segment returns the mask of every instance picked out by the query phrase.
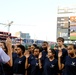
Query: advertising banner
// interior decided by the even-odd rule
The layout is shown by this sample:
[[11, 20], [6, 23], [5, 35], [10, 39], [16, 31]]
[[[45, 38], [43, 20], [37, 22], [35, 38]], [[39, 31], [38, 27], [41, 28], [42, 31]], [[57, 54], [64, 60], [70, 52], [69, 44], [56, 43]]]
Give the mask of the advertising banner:
[[70, 19], [70, 40], [76, 40], [76, 16], [71, 16]]
[[57, 31], [57, 37], [63, 37], [64, 39], [68, 39], [68, 29], [64, 29], [58, 28]]
[[57, 28], [61, 28], [64, 29], [64, 28], [68, 29], [69, 25], [69, 17], [57, 17]]

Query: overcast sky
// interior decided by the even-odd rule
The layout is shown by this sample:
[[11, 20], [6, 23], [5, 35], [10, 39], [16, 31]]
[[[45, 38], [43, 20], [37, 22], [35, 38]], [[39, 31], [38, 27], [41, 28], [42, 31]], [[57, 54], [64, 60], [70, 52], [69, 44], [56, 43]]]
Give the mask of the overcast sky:
[[[10, 30], [10, 31], [12, 34], [16, 32], [21, 31], [26, 33], [30, 33], [31, 37], [32, 38], [39, 39], [43, 40], [56, 41], [56, 30], [57, 22], [56, 24], [57, 20], [57, 7], [61, 5], [62, 7], [62, 5], [64, 6], [69, 4], [70, 6], [70, 4], [73, 5], [76, 3], [76, 0], [0, 0], [0, 23], [3, 23], [7, 24], [12, 21], [15, 22], [11, 25]], [[8, 27], [4, 26], [3, 26], [0, 24], [1, 25], [0, 30], [3, 31], [8, 31]]]

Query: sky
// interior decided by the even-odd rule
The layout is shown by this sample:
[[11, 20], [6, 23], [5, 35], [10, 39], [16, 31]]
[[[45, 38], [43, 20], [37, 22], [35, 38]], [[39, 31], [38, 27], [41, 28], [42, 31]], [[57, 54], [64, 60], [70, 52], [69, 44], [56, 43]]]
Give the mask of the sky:
[[[58, 6], [62, 6], [63, 4], [63, 6], [68, 5], [75, 5], [76, 1], [76, 0], [0, 0], [0, 23], [8, 24], [9, 22], [13, 21], [12, 25], [10, 27], [10, 31], [13, 35], [15, 32], [22, 31], [24, 33], [30, 33], [31, 38], [36, 39], [49, 41], [53, 41], [56, 42], [56, 35], [57, 19], [57, 10]], [[0, 31], [8, 31], [8, 27], [4, 25], [0, 24]]]

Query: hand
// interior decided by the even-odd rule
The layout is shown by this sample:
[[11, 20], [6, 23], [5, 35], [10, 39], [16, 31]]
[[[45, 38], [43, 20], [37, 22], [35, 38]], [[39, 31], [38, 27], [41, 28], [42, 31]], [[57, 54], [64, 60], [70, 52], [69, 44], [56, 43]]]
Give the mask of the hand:
[[28, 58], [29, 58], [30, 54], [26, 54], [25, 57]]
[[6, 44], [7, 48], [8, 46], [12, 46], [12, 42], [10, 38], [8, 37], [6, 40]]
[[40, 51], [38, 59], [39, 57], [39, 60], [42, 56], [42, 53]]
[[59, 51], [58, 53], [58, 57], [61, 57], [62, 55], [62, 51]]

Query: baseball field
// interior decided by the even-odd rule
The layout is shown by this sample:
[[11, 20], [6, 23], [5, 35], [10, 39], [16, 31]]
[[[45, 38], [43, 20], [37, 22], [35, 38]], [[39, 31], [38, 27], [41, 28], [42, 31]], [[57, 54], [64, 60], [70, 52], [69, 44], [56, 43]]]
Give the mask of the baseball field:
[[76, 32], [72, 32], [74, 33], [70, 33], [70, 40], [76, 40]]

